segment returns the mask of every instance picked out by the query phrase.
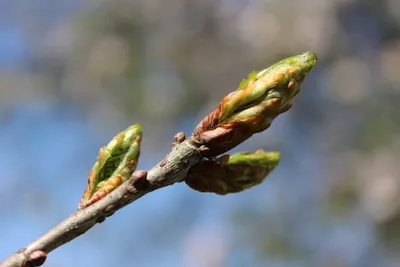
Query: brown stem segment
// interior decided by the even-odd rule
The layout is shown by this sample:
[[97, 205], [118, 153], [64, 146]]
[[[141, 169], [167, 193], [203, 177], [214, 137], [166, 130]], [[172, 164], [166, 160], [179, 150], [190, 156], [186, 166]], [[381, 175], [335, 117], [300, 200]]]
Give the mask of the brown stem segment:
[[199, 145], [191, 139], [184, 140], [179, 140], [168, 155], [159, 163], [148, 172], [144, 171], [136, 171], [129, 180], [124, 183], [101, 200], [86, 208], [77, 211], [45, 234], [10, 256], [0, 263], [0, 267], [18, 267], [39, 266], [43, 264], [48, 253], [65, 244], [83, 234], [94, 226], [113, 214], [120, 209], [150, 192], [155, 190], [184, 180], [189, 170], [195, 165], [201, 161], [202, 157], [199, 151]]

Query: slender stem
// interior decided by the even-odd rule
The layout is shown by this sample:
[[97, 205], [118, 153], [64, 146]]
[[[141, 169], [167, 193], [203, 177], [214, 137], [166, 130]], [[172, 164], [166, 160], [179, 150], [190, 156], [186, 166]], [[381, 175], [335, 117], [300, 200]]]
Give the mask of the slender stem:
[[0, 263], [0, 267], [14, 267], [39, 266], [44, 263], [47, 254], [61, 246], [83, 234], [94, 226], [113, 214], [118, 210], [148, 193], [155, 190], [184, 180], [189, 169], [201, 161], [202, 157], [199, 149], [199, 145], [191, 139], [182, 140], [182, 134], [178, 134], [181, 140], [176, 137], [174, 146], [169, 154], [159, 163], [151, 169], [148, 173], [144, 171], [136, 171], [129, 180], [113, 191], [104, 198], [88, 207], [77, 211], [43, 235], [15, 253]]

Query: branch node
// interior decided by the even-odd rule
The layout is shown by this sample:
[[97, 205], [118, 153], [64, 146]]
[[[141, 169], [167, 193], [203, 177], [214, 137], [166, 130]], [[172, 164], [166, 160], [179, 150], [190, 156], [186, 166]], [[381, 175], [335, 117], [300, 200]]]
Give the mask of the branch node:
[[165, 166], [167, 162], [168, 161], [164, 158], [159, 164], [159, 168], [160, 166], [161, 168]]
[[182, 132], [177, 133], [174, 137], [174, 141], [172, 142], [171, 149], [175, 149], [178, 145], [184, 141], [185, 141], [186, 138], [184, 133]]
[[107, 217], [110, 216], [109, 214], [114, 212], [115, 210], [115, 206], [111, 204], [112, 205], [107, 206], [105, 210], [106, 215]]
[[105, 221], [106, 217], [107, 216], [103, 215], [99, 217], [96, 219], [96, 222], [100, 224], [101, 223]]
[[39, 250], [32, 252], [29, 256], [28, 260], [25, 265], [27, 267], [32, 267], [41, 266], [45, 261], [47, 256], [46, 253], [40, 250]]
[[149, 181], [147, 179], [147, 171], [141, 170], [134, 172], [132, 176], [132, 185], [136, 190], [143, 191], [149, 189], [151, 185]]

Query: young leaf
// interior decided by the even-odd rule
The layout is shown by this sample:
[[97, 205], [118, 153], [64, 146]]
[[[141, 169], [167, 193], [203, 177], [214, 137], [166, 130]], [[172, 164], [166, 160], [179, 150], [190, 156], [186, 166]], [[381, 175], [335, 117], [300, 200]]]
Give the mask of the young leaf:
[[107, 146], [101, 148], [98, 157], [89, 174], [88, 179], [88, 185], [80, 202], [79, 208], [84, 208], [96, 202], [105, 196], [124, 182], [129, 179], [136, 168], [140, 154], [140, 145], [142, 134], [142, 129], [141, 125], [137, 124], [128, 128], [114, 137]]

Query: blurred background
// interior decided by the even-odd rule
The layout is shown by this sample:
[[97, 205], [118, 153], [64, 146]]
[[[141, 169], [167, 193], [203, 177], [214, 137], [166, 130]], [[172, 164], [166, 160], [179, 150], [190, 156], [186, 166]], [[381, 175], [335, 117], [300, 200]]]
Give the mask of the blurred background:
[[400, 266], [400, 260], [400, 74], [400, 1], [396, 0], [139, 0], [7, 0], [0, 0], [0, 164], [2, 172], [0, 180], [0, 259], [4, 258], [49, 229], [75, 210], [86, 186], [88, 173], [100, 149], [118, 132], [135, 123], [141, 123], [145, 130], [139, 169], [149, 169], [168, 152], [174, 134], [180, 130], [189, 135], [199, 120], [214, 109], [224, 95], [236, 89], [242, 79], [255, 68], [262, 69], [283, 58], [311, 50], [318, 55], [319, 62], [306, 80], [290, 111], [278, 117], [267, 131], [256, 135], [233, 151], [264, 149], [281, 151], [281, 163], [263, 184], [242, 193], [223, 196], [197, 193], [182, 183], [152, 193], [120, 211], [81, 237], [51, 253], [44, 266], [136, 266], [229, 267], [252, 266], [296, 267], [300, 266], [339, 267]]

